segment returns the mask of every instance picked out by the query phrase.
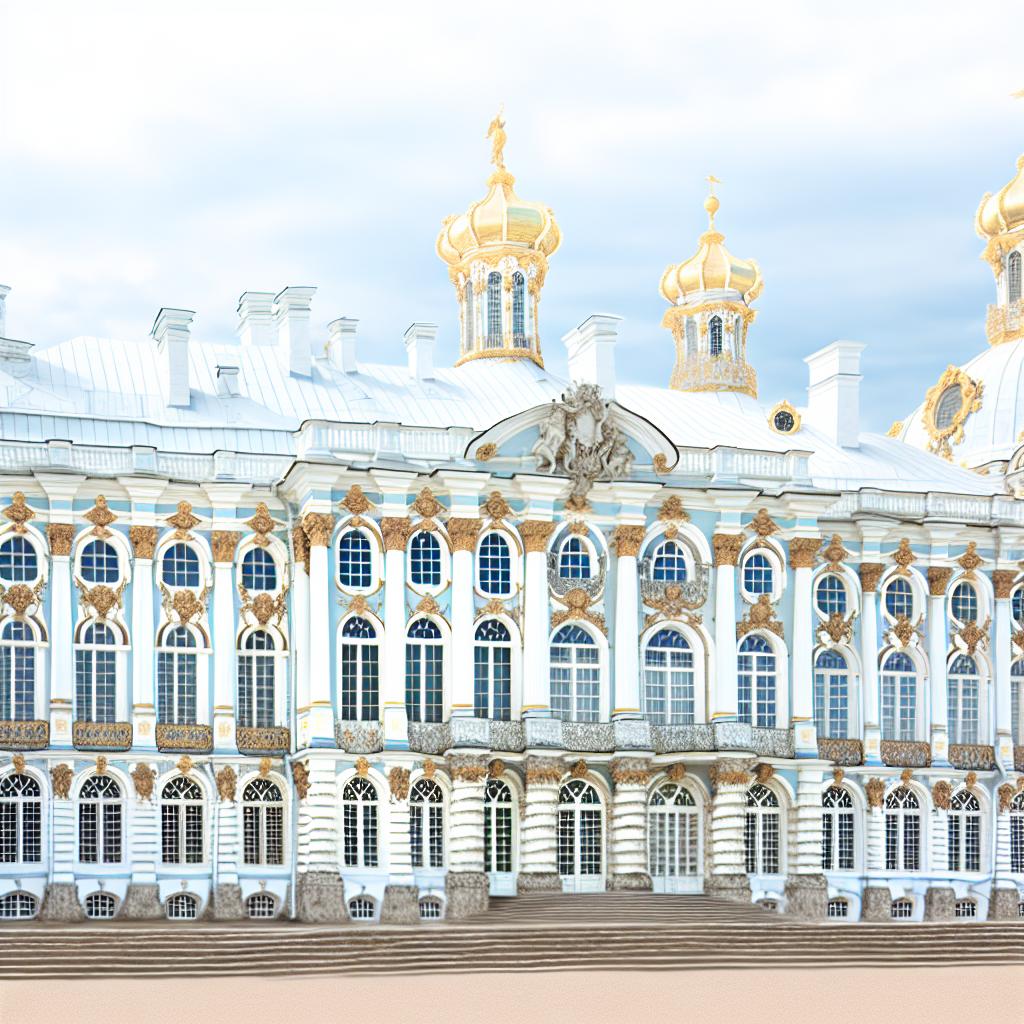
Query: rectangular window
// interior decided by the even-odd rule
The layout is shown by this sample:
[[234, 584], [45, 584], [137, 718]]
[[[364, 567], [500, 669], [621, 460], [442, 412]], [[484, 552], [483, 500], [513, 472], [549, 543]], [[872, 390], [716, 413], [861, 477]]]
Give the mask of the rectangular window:
[[1015, 873], [1024, 873], [1024, 814], [1015, 812], [1010, 814], [1010, 870]]
[[837, 853], [839, 870], [854, 870], [854, 814], [849, 812], [837, 814], [838, 834], [838, 844]]
[[415, 803], [410, 806], [410, 842], [412, 867], [423, 868], [423, 803]]
[[576, 857], [576, 843], [575, 816], [572, 811], [559, 811], [558, 841], [558, 870], [561, 875], [575, 875]]
[[79, 807], [79, 860], [84, 863], [96, 863], [98, 859], [97, 819], [98, 806], [94, 803], [82, 803]]
[[162, 805], [162, 859], [163, 863], [175, 864], [180, 862], [179, 831], [179, 817], [180, 807], [172, 805]]

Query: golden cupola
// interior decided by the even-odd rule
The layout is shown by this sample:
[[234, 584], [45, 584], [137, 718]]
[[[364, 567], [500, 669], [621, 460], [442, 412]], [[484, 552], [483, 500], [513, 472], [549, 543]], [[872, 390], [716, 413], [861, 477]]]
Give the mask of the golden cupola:
[[504, 166], [505, 124], [500, 115], [491, 122], [486, 136], [492, 140], [492, 162], [496, 168], [489, 178], [487, 196], [471, 205], [465, 213], [446, 217], [436, 243], [436, 252], [446, 263], [460, 303], [460, 356], [456, 365], [475, 358], [528, 358], [543, 366], [538, 327], [539, 296], [547, 272], [548, 258], [558, 249], [562, 235], [549, 207], [519, 198], [514, 191], [515, 179]]
[[993, 345], [1024, 338], [1024, 307], [1022, 301], [1022, 268], [1024, 262], [1024, 154], [1017, 160], [1015, 177], [996, 194], [986, 193], [979, 206], [975, 220], [976, 232], [987, 242], [982, 256], [991, 266], [996, 277], [997, 303], [988, 307], [986, 326], [988, 341]]
[[757, 314], [750, 305], [761, 293], [763, 282], [757, 262], [734, 257], [724, 245], [724, 235], [715, 228], [715, 217], [721, 204], [712, 189], [717, 180], [711, 177], [712, 192], [703, 203], [709, 218], [708, 228], [700, 237], [696, 253], [684, 262], [668, 266], [660, 282], [660, 292], [671, 305], [664, 315], [662, 325], [671, 330], [676, 346], [676, 360], [669, 386], [685, 392], [730, 391], [757, 396], [757, 375], [746, 359], [747, 330]]

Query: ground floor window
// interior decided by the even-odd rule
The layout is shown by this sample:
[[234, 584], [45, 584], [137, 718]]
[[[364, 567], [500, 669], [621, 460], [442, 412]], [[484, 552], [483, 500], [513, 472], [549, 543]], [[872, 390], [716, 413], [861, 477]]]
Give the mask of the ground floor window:
[[960, 918], [975, 918], [977, 915], [977, 904], [972, 900], [960, 900], [955, 903], [955, 917]]
[[23, 892], [12, 892], [0, 898], [0, 918], [7, 919], [23, 919], [35, 917], [37, 910], [37, 902], [33, 896]]
[[116, 908], [116, 900], [113, 895], [103, 892], [90, 894], [85, 901], [85, 909], [87, 918], [94, 919], [111, 919], [115, 916]]
[[847, 900], [839, 898], [829, 900], [827, 910], [827, 914], [828, 918], [838, 919], [840, 918], [844, 919], [849, 917], [849, 905]]
[[891, 907], [891, 917], [894, 919], [910, 919], [913, 914], [913, 902], [909, 899], [899, 899], [892, 902]]
[[267, 893], [257, 893], [249, 897], [247, 904], [247, 914], [250, 919], [269, 919], [276, 916], [276, 902], [274, 897]]
[[167, 918], [171, 920], [194, 920], [198, 913], [198, 903], [195, 897], [183, 893], [174, 895], [168, 898], [166, 906]]
[[375, 903], [373, 899], [368, 897], [360, 896], [350, 900], [348, 905], [349, 909], [349, 913], [352, 920], [373, 920], [375, 915]]
[[419, 914], [421, 920], [439, 920], [442, 916], [442, 905], [440, 900], [434, 897], [424, 897], [419, 900]]

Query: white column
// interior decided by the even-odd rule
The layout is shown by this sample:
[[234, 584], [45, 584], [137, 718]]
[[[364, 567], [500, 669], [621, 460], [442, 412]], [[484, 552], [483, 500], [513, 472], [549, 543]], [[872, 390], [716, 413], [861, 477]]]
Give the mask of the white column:
[[409, 886], [414, 883], [411, 855], [410, 826], [410, 811], [408, 795], [408, 784], [406, 783], [404, 796], [400, 799], [392, 793], [392, 801], [389, 808], [389, 883], [397, 885]]
[[715, 534], [713, 538], [715, 570], [715, 679], [713, 704], [709, 718], [711, 722], [731, 720], [736, 719], [738, 711], [736, 637], [735, 571], [742, 542], [742, 535]]
[[860, 631], [862, 679], [862, 716], [864, 736], [864, 756], [866, 765], [880, 765], [880, 709], [878, 671], [879, 638], [878, 633], [877, 586], [883, 567], [880, 563], [863, 563], [860, 567], [862, 597]]
[[49, 709], [44, 711], [38, 696], [36, 700], [37, 714], [41, 712], [50, 720], [50, 744], [54, 747], [70, 747], [72, 739], [72, 720], [73, 710], [72, 687], [74, 677], [72, 658], [72, 610], [70, 564], [70, 552], [74, 531], [73, 524], [50, 524], [48, 530], [51, 553], [50, 581], [51, 595], [50, 636], [50, 668]]
[[614, 538], [617, 557], [614, 645], [614, 698], [613, 717], [637, 717], [640, 712], [639, 649], [639, 590], [637, 557], [646, 530], [643, 525], [619, 525], [615, 531]]
[[309, 708], [309, 746], [334, 746], [334, 713], [331, 699], [330, 620], [329, 612], [331, 597], [328, 563], [328, 548], [333, 527], [333, 518], [327, 513], [306, 512], [301, 522], [309, 543], [309, 652], [308, 669], [310, 693]]
[[392, 749], [408, 749], [408, 723], [405, 699], [404, 659], [406, 618], [405, 599], [405, 549], [411, 525], [407, 518], [383, 518], [381, 522], [385, 552], [384, 624], [385, 628], [384, 653], [381, 688], [385, 747]]
[[298, 830], [300, 841], [299, 873], [326, 873], [336, 877], [339, 871], [337, 841], [336, 775], [333, 762], [311, 757], [306, 763], [309, 787], [305, 799], [300, 800], [299, 807]]
[[712, 878], [707, 880], [706, 887], [711, 891], [720, 891], [738, 896], [745, 890], [749, 899], [749, 884], [746, 879], [744, 836], [746, 792], [752, 780], [744, 762], [721, 761], [712, 766], [714, 790], [711, 815]]
[[1011, 871], [1010, 826], [1010, 815], [1008, 809], [1010, 803], [1016, 794], [1016, 788], [1010, 783], [1004, 783], [998, 788], [996, 804], [998, 811], [995, 824], [994, 877], [994, 888], [1013, 890], [1016, 896], [1016, 886]]
[[927, 639], [930, 680], [930, 717], [929, 738], [931, 745], [932, 766], [949, 766], [948, 703], [946, 661], [948, 645], [945, 590], [952, 570], [944, 567], [930, 567], [928, 571], [929, 591], [927, 627]]
[[[930, 813], [931, 821], [924, 823], [926, 828], [931, 827], [931, 841], [929, 849], [930, 857], [929, 874], [933, 875], [948, 873], [948, 865], [949, 839], [948, 833], [949, 823], [949, 813], [948, 808], [936, 808]], [[951, 783], [951, 788], [955, 788], [954, 780], [945, 780]]]
[[795, 815], [796, 821], [796, 861], [790, 873], [800, 875], [820, 875], [822, 871], [822, 828], [821, 791], [823, 774], [821, 769], [801, 767], [798, 771]]
[[[127, 816], [126, 829], [128, 840], [131, 869], [131, 881], [133, 885], [156, 885], [156, 865], [160, 856], [157, 820], [158, 814], [157, 801], [158, 795], [154, 784], [152, 793], [146, 798], [139, 797], [135, 790], [126, 796], [132, 804]], [[133, 767], [133, 772], [151, 772], [154, 777], [157, 773], [153, 765], [142, 762]]]
[[[236, 801], [241, 798], [237, 791], [234, 800], [219, 798], [215, 806], [217, 841], [216, 857], [218, 881], [220, 885], [237, 885], [239, 881], [238, 873], [239, 855], [239, 818], [240, 810]], [[223, 766], [218, 773], [225, 771], [235, 771], [231, 766]]]
[[51, 803], [51, 825], [53, 832], [53, 852], [50, 867], [50, 881], [59, 884], [73, 883], [75, 879], [74, 866], [76, 859], [75, 839], [76, 835], [74, 802], [69, 798], [60, 798], [55, 795]]
[[296, 724], [298, 735], [296, 739], [296, 749], [302, 750], [310, 745], [310, 725], [309, 714], [310, 692], [309, 669], [309, 608], [308, 543], [303, 528], [299, 525], [294, 527], [292, 535], [294, 564], [292, 574], [292, 623], [291, 636], [294, 665]]
[[885, 868], [884, 823], [883, 809], [880, 805], [871, 806], [868, 813], [866, 842], [867, 870], [873, 873], [882, 872]]
[[484, 869], [484, 793], [487, 775], [487, 758], [467, 755], [457, 755], [449, 758], [448, 763], [452, 779], [449, 838], [449, 869], [451, 873], [482, 873]]
[[549, 596], [548, 592], [546, 547], [555, 523], [541, 520], [526, 520], [519, 525], [526, 552], [525, 561], [524, 610], [523, 695], [523, 716], [547, 716], [550, 712], [550, 683], [548, 675]]
[[612, 889], [651, 889], [651, 884], [647, 863], [646, 806], [647, 784], [650, 777], [650, 761], [644, 758], [619, 758], [612, 761], [610, 767], [613, 782], [611, 854]]
[[452, 662], [451, 714], [455, 717], [474, 715], [474, 665], [472, 656], [474, 632], [474, 555], [481, 524], [479, 519], [452, 519], [448, 520], [447, 527], [453, 545], [452, 570], [451, 611], [452, 642], [454, 655]]
[[1014, 762], [1011, 713], [1011, 684], [1012, 630], [1010, 596], [1016, 574], [1015, 570], [995, 570], [992, 574], [995, 603], [993, 642], [993, 666], [994, 670], [993, 689], [995, 704], [994, 712], [996, 757], [1006, 770], [1012, 770]]
[[560, 758], [528, 756], [525, 763], [526, 773], [526, 790], [522, 829], [521, 868], [519, 879], [520, 891], [559, 887], [557, 860], [557, 802], [560, 783], [565, 771]]
[[213, 721], [215, 750], [221, 752], [236, 749], [235, 727], [236, 639], [234, 607], [233, 567], [235, 551], [239, 538], [236, 532], [214, 530], [211, 537], [214, 559], [213, 611], [212, 617], [213, 645], [214, 699]]
[[155, 625], [153, 611], [154, 580], [153, 575], [153, 556], [157, 539], [157, 528], [152, 526], [131, 526], [129, 533], [135, 555], [131, 590], [132, 606], [132, 718], [134, 746], [146, 750], [155, 750], [155, 726], [156, 720], [154, 674], [154, 637]]
[[789, 546], [790, 565], [794, 573], [793, 590], [793, 634], [791, 656], [792, 698], [791, 712], [797, 756], [817, 756], [816, 727], [813, 716], [813, 623], [812, 572], [821, 538], [798, 537], [791, 540]]

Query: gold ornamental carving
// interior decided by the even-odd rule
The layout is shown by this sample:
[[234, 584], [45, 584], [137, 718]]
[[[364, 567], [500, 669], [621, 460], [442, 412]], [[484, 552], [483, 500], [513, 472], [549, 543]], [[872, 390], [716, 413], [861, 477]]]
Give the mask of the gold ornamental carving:
[[535, 784], [542, 785], [558, 785], [564, 774], [564, 766], [558, 758], [535, 756], [528, 756], [525, 760], [525, 775], [527, 786]]
[[929, 592], [931, 596], [944, 596], [947, 586], [953, 570], [949, 567], [932, 566], [927, 569], [927, 576], [929, 587]]
[[424, 761], [422, 770], [423, 772], [423, 776], [428, 780], [432, 780], [436, 774], [437, 766], [435, 762], [429, 758]]
[[123, 607], [123, 592], [127, 584], [127, 578], [122, 579], [116, 590], [104, 584], [97, 584], [90, 588], [86, 586], [84, 582], [76, 577], [74, 581], [80, 592], [80, 603], [85, 607], [92, 607], [99, 619], [106, 619], [113, 609]]
[[390, 517], [385, 517], [380, 520], [380, 527], [383, 538], [385, 551], [404, 551], [406, 547], [411, 530], [411, 522], [408, 518]]
[[365, 778], [369, 775], [370, 765], [367, 758], [360, 756], [355, 763], [355, 770], [357, 775], [361, 778]]
[[297, 761], [292, 763], [292, 772], [293, 782], [295, 786], [296, 792], [300, 800], [306, 799], [310, 788], [309, 773], [306, 764], [302, 762]]
[[505, 762], [500, 758], [493, 758], [488, 765], [488, 777], [492, 779], [498, 779], [505, 773], [506, 767]]
[[106, 774], [108, 765], [108, 760], [104, 755], [100, 755], [96, 758], [95, 767], [95, 773], [101, 776]]
[[964, 785], [968, 789], [972, 789], [976, 786], [978, 777], [977, 772], [972, 770], [966, 773]]
[[652, 468], [657, 475], [667, 475], [670, 471], [667, 456], [662, 452], [658, 452], [654, 454], [652, 461]]
[[[963, 439], [965, 422], [970, 415], [981, 408], [983, 389], [983, 382], [975, 381], [960, 368], [949, 365], [937, 382], [927, 393], [922, 414], [922, 422], [929, 437], [928, 449], [952, 461], [951, 446], [960, 444]], [[936, 424], [936, 411], [941, 398], [952, 387], [960, 387], [960, 405], [948, 425], [941, 427]]]
[[770, 764], [762, 762], [757, 764], [754, 769], [754, 774], [757, 782], [763, 785], [767, 784], [775, 774], [775, 768]]
[[477, 461], [484, 462], [490, 461], [497, 456], [498, 452], [497, 445], [489, 442], [479, 446], [475, 452], [474, 457]]
[[821, 546], [821, 538], [797, 537], [790, 540], [789, 545], [789, 561], [791, 569], [812, 568], [816, 565], [818, 552]]
[[736, 566], [738, 561], [744, 538], [742, 534], [721, 534], [717, 533], [712, 536], [714, 566]]
[[469, 755], [455, 755], [448, 758], [448, 765], [450, 774], [453, 780], [468, 783], [481, 783], [488, 777], [488, 764], [486, 758]]
[[1024, 630], [1017, 630], [1012, 633], [1011, 638], [1012, 643], [1018, 647], [1022, 651], [1024, 651]]
[[404, 801], [408, 798], [410, 789], [410, 770], [397, 766], [391, 769], [388, 776], [389, 786], [392, 799], [399, 802]]
[[[789, 401], [784, 400], [777, 403], [770, 411], [768, 417], [768, 426], [774, 432], [783, 435], [793, 434], [801, 430], [802, 418], [799, 412]], [[781, 429], [775, 424], [779, 413], [788, 413], [792, 420], [792, 426], [788, 429]]]
[[211, 546], [214, 563], [233, 563], [236, 549], [240, 536], [239, 532], [231, 531], [214, 530], [211, 534]]
[[292, 540], [295, 562], [302, 565], [308, 576], [309, 568], [309, 542], [305, 532], [301, 524], [296, 524], [292, 530]]
[[676, 495], [670, 495], [661, 505], [657, 515], [658, 521], [673, 523], [687, 522], [691, 519], [689, 515], [685, 510], [681, 498]]
[[265, 502], [260, 501], [257, 505], [255, 514], [245, 523], [254, 534], [254, 543], [261, 547], [266, 547], [269, 543], [269, 536], [278, 525], [271, 515]]
[[945, 780], [938, 780], [932, 787], [932, 800], [936, 809], [943, 810], [949, 810], [953, 791], [950, 783]]
[[754, 531], [758, 538], [758, 543], [754, 546], [760, 546], [765, 539], [775, 533], [779, 532], [780, 528], [774, 521], [769, 514], [766, 508], [760, 508], [747, 526]]
[[237, 587], [241, 602], [240, 613], [252, 616], [260, 626], [266, 626], [271, 619], [275, 619], [275, 624], [280, 626], [287, 609], [286, 597], [289, 589], [287, 585], [283, 586], [281, 593], [275, 597], [266, 592], [260, 592], [254, 598], [243, 584], [239, 583]]
[[681, 762], [675, 762], [667, 767], [666, 772], [666, 778], [670, 781], [676, 783], [681, 783], [686, 774], [686, 765]]
[[360, 485], [354, 483], [349, 489], [345, 497], [340, 503], [341, 507], [354, 516], [363, 516], [377, 507], [367, 498]]
[[613, 535], [613, 542], [617, 555], [621, 557], [636, 557], [639, 553], [647, 529], [641, 525], [629, 525], [621, 524], [616, 526]]
[[130, 774], [133, 781], [136, 796], [141, 800], [150, 800], [152, 796], [156, 774], [156, 770], [140, 762]]
[[604, 614], [589, 610], [593, 599], [583, 588], [574, 588], [559, 599], [566, 605], [565, 609], [554, 611], [551, 616], [551, 625], [553, 629], [570, 620], [582, 620], [590, 623], [607, 635], [607, 628]]
[[817, 632], [826, 634], [833, 644], [853, 644], [853, 624], [857, 612], [852, 612], [848, 617], [844, 617], [840, 612], [832, 612], [828, 619], [819, 624]]
[[750, 632], [759, 629], [767, 630], [784, 639], [784, 625], [775, 617], [775, 610], [771, 602], [770, 595], [762, 593], [756, 602], [736, 625], [736, 635], [738, 640]]
[[879, 581], [885, 566], [879, 563], [864, 562], [859, 567], [859, 575], [863, 592], [868, 593], [877, 591]]
[[907, 787], [912, 780], [914, 774], [913, 769], [909, 767], [905, 767], [900, 776], [903, 787]]
[[259, 759], [259, 776], [262, 778], [267, 778], [272, 768], [272, 759], [266, 756]]
[[984, 623], [980, 628], [975, 621], [969, 620], [960, 627], [951, 629], [951, 636], [959, 640], [968, 654], [973, 657], [979, 647], [987, 647], [988, 641], [988, 631], [991, 624], [991, 619], [987, 617]]
[[821, 555], [827, 563], [828, 570], [832, 572], [838, 572], [843, 567], [840, 565], [850, 557], [850, 553], [845, 547], [839, 534], [833, 534], [828, 544], [821, 550]]
[[994, 595], [997, 600], [1010, 598], [1017, 575], [1016, 571], [1012, 570], [993, 570], [991, 574]]
[[908, 616], [904, 615], [899, 615], [891, 628], [891, 634], [898, 642], [901, 647], [907, 647], [915, 637], [919, 637], [920, 616], [916, 624], [910, 622]]
[[176, 765], [178, 771], [183, 775], [188, 775], [194, 766], [194, 763], [191, 757], [187, 755], [183, 755], [179, 759]]
[[576, 761], [570, 768], [570, 774], [573, 779], [582, 779], [588, 774], [588, 766], [586, 760], [581, 758]]
[[443, 618], [442, 610], [435, 598], [432, 595], [428, 594], [422, 597], [416, 606], [413, 612], [414, 615], [430, 615]]
[[916, 561], [916, 556], [911, 549], [909, 538], [902, 538], [899, 543], [898, 549], [892, 553], [892, 559], [897, 565], [896, 575], [905, 576], [910, 576], [909, 566]]
[[27, 505], [24, 493], [16, 490], [13, 495], [11, 504], [3, 509], [3, 515], [13, 524], [15, 533], [22, 534], [26, 532], [26, 524], [35, 518], [36, 512]]
[[644, 604], [657, 610], [645, 616], [644, 630], [663, 618], [668, 620], [683, 621], [693, 626], [700, 626], [704, 618], [693, 610], [701, 605], [697, 602], [687, 600], [682, 585], [674, 582], [665, 586], [660, 596], [648, 595], [643, 598]]
[[494, 490], [481, 507], [481, 513], [491, 520], [495, 524], [500, 523], [512, 517], [513, 510], [500, 491]]
[[974, 579], [976, 571], [984, 562], [983, 558], [977, 554], [977, 543], [972, 541], [968, 543], [965, 553], [956, 560], [958, 565], [964, 570], [964, 579]]
[[18, 583], [6, 588], [0, 587], [0, 603], [5, 604], [11, 608], [15, 614], [20, 616], [25, 615], [29, 608], [41, 605], [45, 581], [41, 576], [34, 586], [30, 587], [24, 583]]
[[58, 799], [67, 799], [69, 795], [71, 782], [73, 777], [73, 770], [69, 765], [62, 763], [51, 768], [50, 772], [54, 794]]
[[168, 621], [173, 621], [172, 612], [179, 624], [187, 624], [200, 617], [205, 613], [210, 586], [206, 585], [198, 595], [187, 588], [178, 589], [173, 594], [161, 580], [159, 584], [162, 595], [162, 607]]
[[107, 528], [119, 518], [108, 506], [106, 498], [102, 495], [98, 495], [93, 508], [83, 515], [86, 520], [93, 524], [91, 532], [95, 537], [104, 538], [111, 536], [111, 531]]
[[425, 519], [433, 519], [438, 517], [446, 511], [445, 507], [435, 496], [429, 487], [423, 487], [410, 509]]
[[235, 802], [237, 783], [237, 776], [233, 768], [229, 765], [226, 765], [216, 773], [216, 783], [219, 796], [221, 801], [226, 802]]
[[328, 547], [334, 524], [333, 516], [327, 513], [308, 512], [302, 519], [302, 526], [311, 547], [315, 546], [322, 547]]
[[833, 783], [837, 786], [842, 785], [845, 775], [844, 769], [840, 767], [841, 768], [835, 768], [833, 772]]
[[526, 552], [544, 552], [550, 537], [556, 525], [553, 521], [527, 520], [520, 524], [519, 530]]
[[874, 808], [881, 808], [883, 804], [886, 786], [883, 779], [876, 777], [871, 777], [865, 785], [865, 789], [868, 801], [869, 807]]
[[20, 774], [24, 773], [26, 765], [25, 757], [19, 753], [17, 753], [12, 756], [12, 765], [15, 773]]
[[129, 537], [136, 559], [152, 559], [154, 555], [158, 537], [158, 529], [153, 526], [130, 526], [129, 531]]
[[453, 551], [474, 551], [482, 526], [482, 519], [460, 518], [450, 518], [447, 523], [447, 530]]
[[1009, 783], [1004, 783], [998, 787], [998, 808], [1000, 813], [1006, 813], [1010, 811], [1015, 795], [1015, 788]]
[[893, 422], [887, 432], [886, 436], [890, 438], [898, 438], [902, 432], [904, 426], [904, 422], [900, 420]]
[[626, 785], [646, 786], [651, 776], [651, 765], [649, 759], [639, 758], [616, 758], [610, 762], [610, 771], [612, 779], [616, 787]]
[[191, 538], [190, 531], [200, 523], [200, 519], [192, 513], [192, 504], [185, 499], [178, 503], [176, 512], [164, 521], [175, 528], [175, 538], [179, 540], [187, 540]]
[[752, 780], [752, 776], [748, 770], [746, 762], [736, 761], [720, 761], [711, 765], [709, 771], [710, 780], [715, 791], [718, 792], [722, 786], [749, 786]]
[[70, 556], [75, 530], [74, 524], [50, 523], [47, 527], [47, 535], [51, 554], [55, 556]]

